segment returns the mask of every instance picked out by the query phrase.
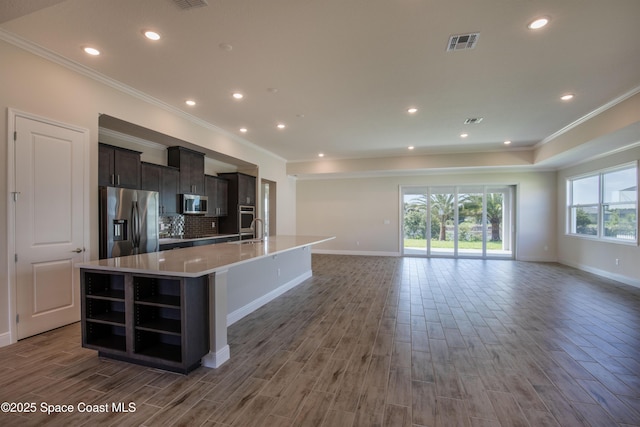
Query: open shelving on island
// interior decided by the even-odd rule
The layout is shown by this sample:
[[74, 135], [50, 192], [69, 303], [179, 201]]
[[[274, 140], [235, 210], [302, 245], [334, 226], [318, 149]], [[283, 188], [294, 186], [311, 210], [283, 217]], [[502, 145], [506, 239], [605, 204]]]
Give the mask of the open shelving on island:
[[82, 320], [83, 346], [97, 350], [101, 355], [174, 371], [186, 373], [200, 365], [201, 358], [208, 352], [208, 290], [206, 278], [181, 278], [142, 274], [81, 270], [82, 296], [83, 301]]

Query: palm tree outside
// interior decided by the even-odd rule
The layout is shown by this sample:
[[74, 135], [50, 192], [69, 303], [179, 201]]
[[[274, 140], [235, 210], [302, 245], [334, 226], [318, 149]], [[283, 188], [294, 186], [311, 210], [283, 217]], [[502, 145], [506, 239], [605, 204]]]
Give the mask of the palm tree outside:
[[[488, 236], [485, 246], [487, 251], [499, 251], [503, 250], [501, 231], [503, 223], [504, 192], [461, 192], [456, 195], [454, 191], [444, 192], [433, 192], [429, 195], [416, 193], [406, 195], [404, 205], [404, 248], [423, 250], [427, 248], [427, 239], [431, 240], [430, 246], [432, 251], [451, 251], [454, 247], [454, 232], [457, 228], [457, 248], [468, 253], [482, 252], [484, 236], [482, 229], [484, 213], [486, 216]], [[427, 220], [429, 216], [430, 230], [427, 230]], [[456, 216], [456, 208], [458, 224], [453, 223]]]

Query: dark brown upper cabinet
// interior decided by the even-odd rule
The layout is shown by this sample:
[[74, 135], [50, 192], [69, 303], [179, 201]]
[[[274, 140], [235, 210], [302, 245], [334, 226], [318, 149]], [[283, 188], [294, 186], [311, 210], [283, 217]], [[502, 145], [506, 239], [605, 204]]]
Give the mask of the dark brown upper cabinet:
[[192, 194], [205, 195], [204, 161], [206, 155], [183, 147], [176, 146], [168, 148], [168, 165], [174, 167], [179, 168], [179, 193], [184, 194]]
[[98, 180], [99, 186], [109, 186], [136, 189], [140, 189], [140, 152], [122, 148], [100, 143], [99, 146], [99, 178]]
[[206, 175], [205, 180], [206, 195], [208, 198], [208, 211], [206, 216], [213, 217], [228, 216], [228, 180], [214, 176]]
[[252, 176], [241, 173], [222, 173], [217, 176], [229, 180], [229, 190], [228, 203], [229, 209], [235, 212], [240, 205], [252, 206], [256, 206], [256, 178]]
[[142, 162], [141, 167], [141, 190], [156, 191], [159, 193], [159, 215], [174, 215], [179, 213], [178, 195], [179, 191], [179, 171], [177, 168]]

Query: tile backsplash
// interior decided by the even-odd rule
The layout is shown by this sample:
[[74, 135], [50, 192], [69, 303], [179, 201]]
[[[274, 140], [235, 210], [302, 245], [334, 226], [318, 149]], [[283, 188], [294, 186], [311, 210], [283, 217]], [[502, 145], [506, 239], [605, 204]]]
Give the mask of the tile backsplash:
[[185, 224], [184, 215], [178, 215], [174, 216], [159, 216], [159, 232], [160, 238], [175, 237], [184, 235]]
[[175, 216], [163, 216], [159, 217], [160, 235], [161, 238], [171, 237], [186, 236], [190, 237], [217, 234], [217, 218], [189, 215], [177, 215]]

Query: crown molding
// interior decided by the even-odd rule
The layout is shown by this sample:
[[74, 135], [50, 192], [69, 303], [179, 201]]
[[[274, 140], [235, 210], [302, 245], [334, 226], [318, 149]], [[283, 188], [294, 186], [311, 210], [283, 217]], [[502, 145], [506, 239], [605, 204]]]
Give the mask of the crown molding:
[[0, 28], [0, 39], [33, 54], [41, 57], [51, 62], [55, 63], [91, 79], [162, 109], [189, 121], [194, 124], [212, 131], [220, 133], [245, 146], [252, 149], [263, 153], [281, 161], [286, 163], [286, 159], [253, 143], [215, 125], [185, 112], [167, 103], [109, 77], [75, 61], [71, 60], [29, 40], [19, 36], [13, 33]]
[[101, 127], [99, 129], [99, 136], [106, 136], [123, 141], [146, 147], [153, 149], [160, 150], [164, 150], [168, 147], [162, 144], [151, 141], [120, 132], [105, 128]]
[[579, 126], [591, 119], [599, 115], [620, 103], [640, 93], [640, 85], [639, 87], [634, 88], [626, 93], [612, 100], [589, 113], [552, 134], [542, 140], [533, 146], [534, 150], [540, 147]]

